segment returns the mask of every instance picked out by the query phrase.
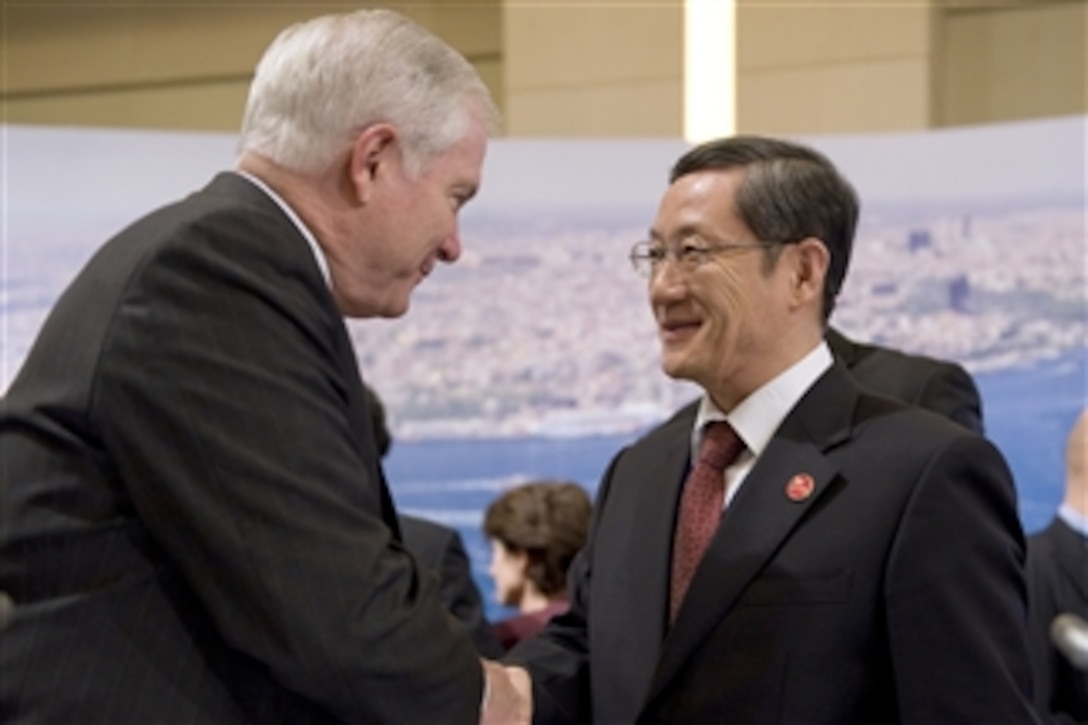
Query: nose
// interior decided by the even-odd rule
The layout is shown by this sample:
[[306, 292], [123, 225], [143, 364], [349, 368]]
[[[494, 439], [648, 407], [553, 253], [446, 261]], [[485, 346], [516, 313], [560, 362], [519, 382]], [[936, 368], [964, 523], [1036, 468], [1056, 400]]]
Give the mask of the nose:
[[651, 271], [648, 284], [648, 288], [650, 300], [655, 304], [673, 301], [683, 296], [686, 292], [685, 279], [677, 264], [672, 263], [672, 259], [667, 259]]
[[463, 251], [458, 228], [455, 226], [452, 232], [447, 236], [438, 249], [438, 259], [443, 262], [448, 263], [452, 263], [459, 259]]

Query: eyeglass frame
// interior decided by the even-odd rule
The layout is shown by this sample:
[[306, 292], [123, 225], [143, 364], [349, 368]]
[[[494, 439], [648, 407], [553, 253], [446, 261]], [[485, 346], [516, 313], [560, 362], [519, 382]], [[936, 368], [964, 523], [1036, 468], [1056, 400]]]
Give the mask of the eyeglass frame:
[[[652, 278], [661, 269], [661, 265], [668, 259], [672, 259], [679, 269], [685, 273], [691, 273], [703, 266], [715, 255], [735, 251], [757, 249], [768, 249], [789, 244], [783, 241], [756, 240], [749, 242], [724, 242], [696, 244], [692, 242], [703, 239], [697, 235], [690, 235], [683, 238], [679, 244], [670, 245], [650, 240], [639, 241], [632, 245], [628, 257], [636, 273], [645, 278]], [[651, 252], [660, 249], [660, 256], [656, 256]]]

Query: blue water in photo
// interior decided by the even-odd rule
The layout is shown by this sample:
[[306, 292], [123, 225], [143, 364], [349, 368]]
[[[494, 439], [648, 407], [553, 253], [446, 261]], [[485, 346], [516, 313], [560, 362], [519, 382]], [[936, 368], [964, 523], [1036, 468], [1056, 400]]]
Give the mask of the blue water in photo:
[[598, 436], [575, 438], [521, 438], [442, 440], [415, 442], [395, 442], [385, 462], [386, 473], [398, 509], [447, 524], [460, 532], [473, 565], [473, 575], [484, 597], [488, 616], [492, 621], [514, 613], [495, 602], [494, 584], [486, 572], [491, 552], [481, 530], [483, 513], [489, 503], [509, 486], [539, 478], [560, 478], [580, 483], [593, 493], [612, 456], [638, 435], [633, 433], [625, 436]]
[[1085, 350], [1078, 350], [1054, 360], [1028, 368], [975, 375], [982, 396], [987, 436], [999, 447], [1012, 469], [1018, 492], [1021, 517], [1025, 530], [1030, 533], [1046, 527], [1063, 498], [1065, 475], [1065, 453], [1068, 437], [1078, 415], [1088, 404], [1088, 373]]
[[[494, 585], [486, 573], [490, 550], [480, 530], [483, 510], [505, 487], [527, 480], [546, 477], [571, 479], [593, 492], [609, 462], [619, 449], [636, 438], [637, 434], [575, 438], [515, 438], [395, 442], [385, 467], [398, 508], [451, 525], [461, 533], [473, 563], [474, 575], [487, 604], [489, 617], [495, 620], [511, 613], [494, 602]], [[978, 374], [975, 378], [982, 394], [987, 435], [1007, 458], [1016, 481], [1022, 522], [1027, 533], [1041, 529], [1049, 522], [1063, 496], [1065, 447], [1069, 431], [1086, 401], [1085, 351], [1077, 352], [1028, 368]]]

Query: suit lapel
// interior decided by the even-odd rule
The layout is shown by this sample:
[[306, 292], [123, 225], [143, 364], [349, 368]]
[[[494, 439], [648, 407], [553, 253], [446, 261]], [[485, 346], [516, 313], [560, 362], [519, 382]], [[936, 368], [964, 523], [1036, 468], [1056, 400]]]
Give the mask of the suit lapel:
[[629, 635], [637, 632], [644, 637], [648, 648], [642, 651], [659, 652], [667, 618], [672, 541], [674, 530], [674, 517], [660, 515], [664, 511], [677, 510], [683, 480], [689, 467], [690, 451], [690, 434], [694, 419], [694, 410], [691, 415], [679, 420], [660, 458], [646, 465], [646, 480], [654, 482], [655, 495], [639, 497], [637, 504], [637, 535], [631, 548], [633, 555], [632, 562], [643, 562], [632, 575], [639, 582], [638, 589], [643, 592], [644, 598], [640, 606], [627, 608], [632, 617]]
[[[605, 517], [601, 522], [602, 536], [594, 544], [602, 561], [625, 561], [627, 566], [612, 566], [593, 573], [597, 584], [592, 605], [600, 617], [608, 620], [608, 626], [595, 628], [593, 650], [608, 652], [615, 665], [608, 678], [613, 685], [612, 696], [618, 699], [641, 698], [649, 687], [658, 662], [665, 630], [674, 517], [662, 513], [675, 511], [690, 453], [690, 435], [696, 408], [690, 405], [652, 435], [659, 439], [636, 448], [629, 462], [615, 474], [609, 485], [615, 488], [615, 496], [606, 490], [598, 508]], [[623, 495], [622, 489], [637, 487], [637, 495]]]
[[350, 339], [345, 331], [339, 343], [340, 349], [347, 345], [347, 350], [340, 355], [347, 387], [349, 415], [359, 445], [367, 476], [377, 488], [382, 518], [398, 540], [403, 540], [400, 524], [381, 462], [381, 455], [377, 449], [373, 415], [370, 410], [370, 404], [363, 387]]
[[[837, 468], [824, 453], [850, 436], [852, 412], [859, 392], [843, 368], [836, 364], [816, 382], [782, 423], [724, 514], [722, 521], [694, 577], [684, 605], [666, 639], [650, 696], [658, 695], [696, 649], [705, 643], [722, 619], [729, 614], [745, 590], [803, 520], [807, 512], [822, 498], [837, 474]], [[791, 499], [786, 486], [798, 475], [810, 477], [812, 488]]]

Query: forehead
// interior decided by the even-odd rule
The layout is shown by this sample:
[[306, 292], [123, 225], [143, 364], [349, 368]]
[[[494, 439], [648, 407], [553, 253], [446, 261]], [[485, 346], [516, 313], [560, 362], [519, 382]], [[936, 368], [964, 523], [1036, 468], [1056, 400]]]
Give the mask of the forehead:
[[735, 204], [736, 191], [744, 177], [744, 169], [698, 171], [681, 177], [669, 186], [661, 200], [653, 229], [655, 235], [664, 238], [705, 230], [727, 235], [746, 232], [747, 228], [737, 214]]

